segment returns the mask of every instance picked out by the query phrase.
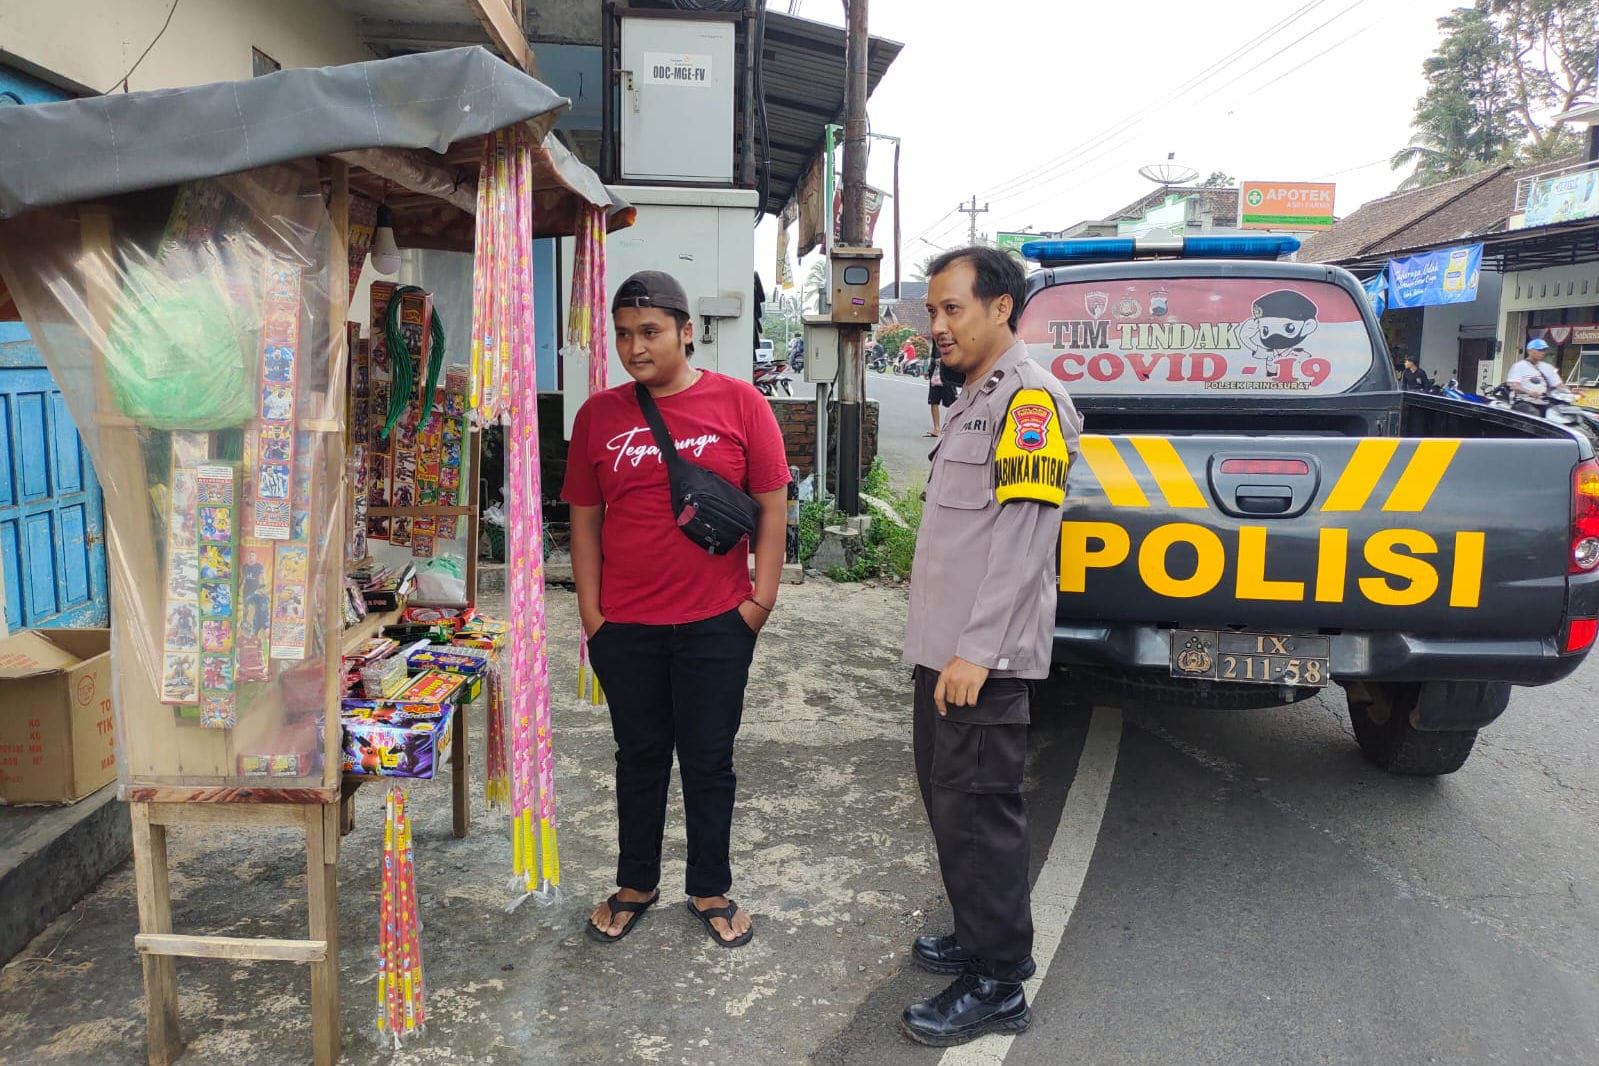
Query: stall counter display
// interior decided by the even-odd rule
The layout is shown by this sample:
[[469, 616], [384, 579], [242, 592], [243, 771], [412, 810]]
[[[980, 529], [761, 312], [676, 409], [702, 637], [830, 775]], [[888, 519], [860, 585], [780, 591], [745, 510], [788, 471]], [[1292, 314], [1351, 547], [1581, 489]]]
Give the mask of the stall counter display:
[[337, 794], [337, 734], [328, 721], [338, 660], [344, 536], [340, 509], [316, 506], [313, 486], [345, 487], [340, 411], [344, 402], [347, 259], [331, 223], [315, 166], [279, 165], [168, 189], [149, 226], [125, 209], [74, 207], [40, 210], [10, 222], [7, 251], [14, 294], [30, 320], [71, 324], [36, 336], [102, 479], [109, 522], [108, 567], [115, 647], [118, 778], [129, 799], [227, 799], [268, 782], [280, 800]]

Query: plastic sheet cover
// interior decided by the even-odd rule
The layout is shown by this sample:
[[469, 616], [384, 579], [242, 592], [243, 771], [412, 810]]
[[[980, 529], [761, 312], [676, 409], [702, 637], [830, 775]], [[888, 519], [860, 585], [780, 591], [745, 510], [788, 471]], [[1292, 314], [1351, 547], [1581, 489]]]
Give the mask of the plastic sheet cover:
[[344, 403], [348, 272], [314, 163], [278, 165], [85, 205], [53, 207], [0, 223], [0, 268], [82, 434], [104, 488], [108, 520], [119, 775], [124, 786], [193, 786], [226, 794], [241, 787], [325, 790], [337, 784], [337, 768], [325, 760], [330, 684], [339, 656], [344, 468], [341, 414]]

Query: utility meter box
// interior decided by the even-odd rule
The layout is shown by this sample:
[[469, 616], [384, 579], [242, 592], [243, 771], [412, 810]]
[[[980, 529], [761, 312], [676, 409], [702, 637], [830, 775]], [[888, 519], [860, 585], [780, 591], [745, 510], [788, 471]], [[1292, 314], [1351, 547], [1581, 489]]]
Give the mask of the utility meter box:
[[803, 319], [805, 351], [804, 380], [813, 384], [830, 384], [837, 378], [839, 365], [839, 328], [828, 315], [805, 315]]
[[875, 248], [857, 248], [835, 247], [831, 254], [832, 297], [831, 308], [831, 322], [841, 324], [874, 326], [879, 318], [879, 284], [882, 250]]
[[621, 57], [618, 71], [622, 177], [624, 181], [732, 184], [734, 176], [734, 109], [738, 70], [734, 23], [638, 16], [621, 18]]

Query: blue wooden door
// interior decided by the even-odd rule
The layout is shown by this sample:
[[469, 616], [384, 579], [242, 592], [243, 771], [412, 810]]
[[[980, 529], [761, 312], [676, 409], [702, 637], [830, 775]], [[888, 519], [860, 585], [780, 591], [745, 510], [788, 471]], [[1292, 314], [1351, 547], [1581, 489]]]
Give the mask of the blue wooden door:
[[6, 622], [9, 629], [108, 624], [102, 492], [89, 459], [60, 392], [45, 368], [20, 366], [32, 344], [0, 344], [0, 556], [4, 565]]
[[[0, 323], [0, 565], [5, 587], [5, 620], [8, 629], [67, 626], [105, 626], [108, 620], [102, 494], [92, 466], [59, 391], [21, 323]], [[67, 95], [55, 87], [0, 64], [0, 107], [31, 104], [63, 99]]]

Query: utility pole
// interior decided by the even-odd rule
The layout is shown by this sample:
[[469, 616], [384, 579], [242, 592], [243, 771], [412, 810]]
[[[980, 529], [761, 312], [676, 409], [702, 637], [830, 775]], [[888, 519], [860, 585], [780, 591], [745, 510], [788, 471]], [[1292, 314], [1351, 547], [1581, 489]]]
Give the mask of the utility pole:
[[957, 208], [958, 212], [969, 214], [969, 244], [977, 244], [977, 215], [989, 212], [989, 205], [986, 201], [981, 208], [977, 207], [977, 199], [974, 193], [969, 207], [963, 203]]
[[[865, 208], [868, 128], [866, 119], [868, 46], [869, 42], [868, 0], [847, 0], [846, 68], [842, 214], [839, 245], [854, 248], [866, 245]], [[839, 329], [839, 448], [837, 472], [838, 506], [844, 514], [854, 516], [860, 513], [859, 491], [865, 383], [864, 351], [866, 327], [846, 326]]]

